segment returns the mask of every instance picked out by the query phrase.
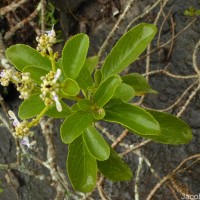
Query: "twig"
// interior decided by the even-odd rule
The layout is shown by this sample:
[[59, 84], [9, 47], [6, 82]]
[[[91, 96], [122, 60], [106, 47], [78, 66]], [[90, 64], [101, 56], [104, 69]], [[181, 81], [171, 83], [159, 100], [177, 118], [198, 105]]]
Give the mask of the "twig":
[[172, 33], [171, 40], [172, 38], [171, 42], [168, 53], [167, 57], [167, 61], [169, 60], [174, 44], [174, 39], [175, 29], [174, 28], [175, 26], [172, 15], [170, 17], [171, 25], [172, 29], [171, 27]]
[[[172, 42], [172, 37], [171, 39], [167, 41], [167, 42], [156, 48], [152, 50], [147, 54], [143, 56], [142, 55], [139, 59], [138, 57], [138, 60], [142, 60], [143, 59], [149, 55], [164, 47], [169, 44], [170, 44], [171, 40]], [[197, 19], [198, 18], [193, 18], [195, 19], [191, 20], [191, 22], [180, 31], [174, 36], [173, 40], [174, 40], [181, 34], [189, 28]]]
[[105, 180], [105, 177], [102, 175], [101, 175], [99, 180], [97, 184], [98, 191], [100, 196], [102, 200], [110, 200], [109, 196], [108, 198], [103, 188], [103, 184]]
[[125, 17], [127, 13], [131, 7], [134, 1], [135, 0], [129, 0], [123, 12], [120, 16], [113, 28], [110, 32], [102, 45], [99, 50], [98, 55], [100, 59], [102, 55], [109, 43], [108, 43], [111, 38], [115, 32], [121, 22]]
[[32, 20], [37, 16], [39, 11], [41, 8], [41, 4], [39, 4], [37, 8], [36, 8], [32, 14], [31, 14], [26, 18], [21, 21], [16, 25], [13, 27], [7, 32], [6, 33], [4, 37], [5, 42], [6, 41], [10, 39], [15, 33], [18, 29], [22, 28], [25, 24]]
[[190, 103], [193, 98], [197, 93], [200, 89], [200, 82], [198, 86], [198, 87], [195, 88], [195, 89], [190, 95], [185, 103], [182, 107], [180, 111], [175, 115], [178, 117], [180, 117], [186, 109], [187, 107]]
[[129, 145], [129, 148], [124, 152], [120, 154], [123, 156], [124, 156], [142, 147], [151, 142], [153, 141], [151, 140], [145, 140], [140, 143], [136, 145]]
[[121, 133], [123, 134], [119, 134], [121, 135], [114, 141], [112, 145], [111, 145], [113, 149], [116, 148], [117, 144], [118, 146], [120, 142], [121, 144], [121, 142], [128, 134], [128, 130], [126, 129]]
[[172, 175], [176, 174], [183, 165], [188, 161], [192, 159], [198, 159], [200, 158], [200, 154], [196, 154], [194, 155], [189, 157], [183, 160], [171, 173], [161, 179], [161, 181], [156, 184], [156, 185], [151, 191], [147, 197], [147, 199], [145, 200], [151, 200], [152, 198], [160, 187], [168, 180], [170, 179]]
[[140, 199], [139, 196], [139, 182], [140, 178], [138, 177], [140, 177], [140, 173], [142, 168], [143, 163], [143, 159], [144, 158], [140, 157], [138, 159], [138, 167], [136, 172], [135, 183], [134, 191], [135, 193], [135, 200], [139, 200]]
[[194, 51], [192, 57], [193, 67], [196, 72], [199, 76], [200, 78], [200, 70], [198, 68], [197, 63], [197, 59], [196, 61], [198, 49], [200, 45], [200, 39], [195, 46]]
[[193, 88], [196, 83], [197, 85], [197, 81], [188, 86], [188, 88], [186, 88], [179, 98], [171, 105], [163, 109], [159, 109], [158, 111], [162, 111], [162, 112], [170, 110], [174, 108], [184, 97], [184, 95], [185, 97], [187, 93]]
[[26, 0], [21, 0], [19, 1], [17, 0], [13, 2], [6, 6], [2, 8], [0, 8], [0, 15], [4, 15], [8, 12], [16, 10], [17, 8], [26, 2], [28, 1]]
[[127, 26], [127, 27], [124, 32], [125, 34], [131, 26], [137, 21], [142, 18], [146, 15], [150, 13], [149, 12], [153, 10], [162, 0], [159, 0], [157, 1], [146, 11], [132, 20]]
[[46, 27], [45, 26], [45, 19], [46, 5], [46, 0], [41, 0], [41, 33], [44, 34], [45, 32]]

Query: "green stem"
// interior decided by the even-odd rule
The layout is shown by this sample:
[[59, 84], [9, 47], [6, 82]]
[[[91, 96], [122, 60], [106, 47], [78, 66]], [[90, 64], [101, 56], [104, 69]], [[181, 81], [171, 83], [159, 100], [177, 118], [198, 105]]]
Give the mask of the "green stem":
[[32, 128], [30, 127], [37, 125], [39, 121], [49, 109], [51, 107], [47, 106], [41, 111], [41, 112], [38, 116], [29, 123], [28, 128]]
[[51, 61], [52, 69], [53, 72], [56, 72], [56, 69], [55, 60], [53, 52], [50, 51], [49, 54], [50, 56], [49, 57]]

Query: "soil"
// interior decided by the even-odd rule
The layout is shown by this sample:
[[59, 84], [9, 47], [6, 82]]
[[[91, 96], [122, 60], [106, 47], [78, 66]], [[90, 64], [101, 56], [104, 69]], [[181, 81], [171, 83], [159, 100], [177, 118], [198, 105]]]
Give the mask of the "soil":
[[[90, 47], [89, 54], [94, 55], [98, 53], [99, 49], [118, 19], [129, 0], [80, 0], [76, 1], [70, 0], [54, 0], [56, 9], [54, 16], [58, 21], [55, 25], [55, 30], [62, 30], [62, 34], [61, 39], [65, 40], [76, 33], [83, 32], [88, 34], [90, 38]], [[141, 148], [139, 152], [149, 160], [151, 167], [144, 162], [140, 173], [139, 188], [140, 200], [146, 199], [149, 193], [159, 180], [155, 175], [156, 174], [161, 178], [173, 171], [185, 158], [200, 153], [200, 94], [198, 91], [194, 96], [180, 117], [184, 120], [192, 127], [193, 133], [193, 140], [187, 144], [175, 146], [171, 145], [165, 145], [151, 142]], [[199, 33], [200, 25], [199, 17], [197, 15], [197, 20], [168, 45], [159, 49], [150, 55], [150, 71], [155, 70], [162, 70], [166, 68], [173, 74], [185, 76], [192, 75], [196, 73], [193, 67], [192, 59], [194, 48], [200, 37]], [[55, 191], [53, 187], [46, 181], [39, 180], [15, 170], [0, 170], [0, 187], [3, 191], [0, 195], [0, 200], [37, 200], [54, 199]], [[162, 45], [187, 26], [195, 17], [184, 16], [184, 11], [188, 9], [192, 6], [196, 9], [200, 9], [200, 2], [193, 0], [169, 0], [163, 10], [163, 14], [157, 22], [158, 30], [161, 30], [161, 35], [159, 40], [158, 34], [151, 45], [151, 49], [158, 47], [157, 40]], [[157, 109], [162, 109], [166, 108], [175, 102], [182, 94], [196, 79], [184, 79], [169, 77], [162, 73], [154, 74], [149, 77], [149, 82], [153, 89], [158, 91], [159, 95], [147, 95], [144, 99], [142, 106]], [[185, 170], [174, 177], [178, 183], [174, 185], [170, 182], [162, 186], [154, 196], [152, 200], [166, 200], [179, 199], [183, 197], [176, 187], [180, 186], [180, 190], [186, 187], [189, 194], [197, 195], [200, 194], [200, 162], [196, 162]], [[131, 181], [113, 183], [106, 180], [104, 187], [107, 195], [113, 200], [130, 200], [135, 199], [135, 194], [134, 190], [136, 173], [139, 160], [137, 153], [130, 153], [123, 159], [131, 166], [134, 176]], [[149, 9], [157, 1], [153, 0], [145, 0], [143, 1], [135, 1], [124, 19], [111, 39], [103, 57], [106, 55], [115, 43], [123, 34], [128, 24], [134, 19]], [[28, 16], [33, 12], [39, 1], [37, 0], [32, 1], [27, 0], [27, 2], [14, 11], [8, 13], [0, 18], [1, 35], [5, 36], [7, 32], [24, 18]], [[35, 47], [37, 43], [32, 39], [35, 38], [39, 29], [37, 17], [30, 23], [26, 23], [22, 28], [17, 30], [5, 43], [7, 47], [13, 44], [20, 43], [28, 44]], [[6, 128], [0, 127], [0, 164], [11, 163], [15, 161], [15, 142]], [[67, 153], [67, 147], [60, 141], [59, 134], [59, 127], [55, 126], [54, 142], [57, 152], [57, 159], [61, 169], [65, 170], [65, 161]], [[12, 86], [3, 91], [1, 87], [1, 93], [4, 97], [6, 102], [12, 110], [16, 111], [21, 101], [16, 96]], [[144, 53], [136, 62], [127, 69], [125, 73], [130, 72], [134, 72], [145, 73], [146, 67], [146, 58]], [[160, 6], [157, 6], [143, 17], [136, 21], [133, 25], [143, 22], [153, 23], [155, 20], [160, 10]], [[176, 116], [193, 93], [195, 85], [177, 105], [167, 111]], [[36, 137], [38, 148], [33, 153], [41, 159], [45, 158], [44, 138], [38, 134]], [[114, 124], [103, 124], [113, 135], [117, 137], [123, 129], [119, 126]], [[135, 144], [142, 141], [142, 139], [130, 133], [123, 142], [127, 144]], [[33, 162], [29, 162], [27, 157], [27, 165], [40, 173], [48, 174], [48, 171]], [[0, 4], [0, 12], [2, 7], [8, 5], [13, 1], [3, 0]], [[92, 194], [91, 199], [100, 199], [97, 190]], [[120, 146], [116, 150], [121, 153], [125, 148]], [[57, 44], [55, 48], [60, 49], [64, 42]], [[199, 54], [198, 52], [197, 63], [199, 66]], [[192, 162], [188, 163], [184, 167], [189, 166]]]

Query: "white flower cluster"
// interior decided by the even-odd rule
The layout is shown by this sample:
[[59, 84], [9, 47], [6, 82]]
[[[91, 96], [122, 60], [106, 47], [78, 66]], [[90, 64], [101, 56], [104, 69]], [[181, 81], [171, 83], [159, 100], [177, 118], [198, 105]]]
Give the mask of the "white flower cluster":
[[46, 34], [43, 35], [39, 37], [36, 37], [36, 41], [38, 42], [37, 50], [40, 52], [41, 52], [42, 55], [46, 55], [47, 50], [49, 52], [53, 52], [52, 47], [54, 43], [55, 45], [56, 41], [56, 34], [53, 28], [52, 29], [51, 31], [46, 31]]
[[59, 112], [63, 111], [62, 110], [62, 107], [60, 102], [59, 101], [58, 95], [57, 95], [60, 89], [60, 84], [57, 82], [61, 74], [61, 69], [57, 69], [56, 73], [52, 71], [51, 71], [45, 76], [41, 77], [42, 82], [43, 81], [41, 85], [41, 90], [42, 94], [40, 96], [44, 102], [46, 106], [52, 106], [54, 102], [56, 103], [56, 107]]
[[20, 93], [20, 94], [19, 98], [24, 99], [28, 99], [31, 94], [31, 93], [33, 90], [35, 85], [33, 80], [30, 77], [30, 73], [26, 72], [27, 73], [22, 73], [21, 76], [20, 83], [19, 81], [17, 85], [17, 89]]
[[20, 96], [18, 96], [22, 99], [28, 99], [30, 95], [33, 90], [35, 85], [33, 81], [30, 77], [30, 73], [21, 73], [12, 68], [8, 68], [10, 69], [4, 69], [0, 74], [0, 82], [2, 86], [8, 86], [9, 84], [9, 82], [13, 82], [17, 87], [17, 89], [20, 93]]
[[9, 69], [4, 69], [0, 74], [0, 82], [2, 86], [8, 86], [10, 81], [14, 80], [14, 81], [18, 82], [19, 80], [19, 71], [18, 73], [15, 69], [11, 68]]
[[14, 131], [15, 136], [20, 138], [22, 139], [20, 143], [27, 146], [29, 149], [33, 143], [29, 143], [29, 141], [28, 137], [33, 135], [33, 132], [29, 130], [28, 123], [29, 125], [28, 121], [22, 121], [21, 124], [15, 115], [10, 109], [8, 112], [8, 113], [10, 117], [13, 121], [13, 125], [15, 128], [15, 133]]

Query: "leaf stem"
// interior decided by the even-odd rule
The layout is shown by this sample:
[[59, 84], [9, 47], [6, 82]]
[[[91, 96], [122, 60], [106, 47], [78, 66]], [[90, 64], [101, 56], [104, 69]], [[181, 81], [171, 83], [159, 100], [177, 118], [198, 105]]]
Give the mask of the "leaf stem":
[[41, 112], [38, 116], [29, 123], [28, 128], [32, 128], [30, 127], [37, 125], [39, 121], [49, 109], [51, 107], [47, 106], [41, 111]]

